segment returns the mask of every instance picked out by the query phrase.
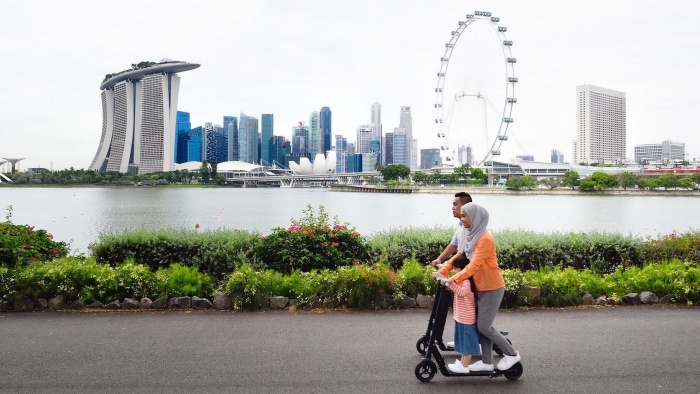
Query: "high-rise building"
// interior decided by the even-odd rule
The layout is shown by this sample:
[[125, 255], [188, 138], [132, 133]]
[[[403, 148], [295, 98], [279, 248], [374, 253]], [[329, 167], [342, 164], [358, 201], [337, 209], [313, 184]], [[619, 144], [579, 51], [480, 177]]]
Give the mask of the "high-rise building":
[[184, 163], [186, 160], [177, 153], [180, 152], [179, 146], [179, 142], [181, 138], [186, 138], [188, 132], [191, 130], [190, 113], [182, 111], [177, 111], [177, 116], [175, 134], [175, 143], [174, 147], [175, 153], [174, 159], [175, 163]]
[[280, 166], [287, 166], [287, 163], [285, 161], [285, 156], [291, 152], [291, 145], [284, 136], [273, 136], [273, 144], [272, 151], [273, 149], [272, 158], [273, 162], [271, 164], [275, 163]]
[[226, 135], [227, 139], [227, 161], [237, 161], [239, 152], [238, 141], [239, 137], [238, 126], [238, 118], [233, 116], [223, 116], [223, 131]]
[[345, 138], [341, 135], [336, 135], [335, 138], [336, 165], [336, 173], [343, 173], [347, 172], [347, 155], [348, 145], [347, 138]]
[[205, 161], [212, 162], [221, 163], [228, 160], [228, 143], [227, 132], [219, 125], [213, 125], [209, 122], [206, 122], [204, 128], [204, 138], [203, 138], [205, 145]]
[[245, 162], [253, 164], [259, 164], [258, 149], [258, 143], [259, 139], [258, 134], [258, 119], [254, 117], [248, 116], [244, 113], [241, 112], [239, 119], [239, 160]]
[[551, 151], [551, 163], [564, 163], [564, 156], [562, 152], [558, 150], [555, 149]]
[[292, 130], [292, 154], [296, 154], [306, 156], [310, 156], [309, 144], [310, 136], [309, 127], [303, 124], [303, 122], [299, 122], [299, 126], [294, 126]]
[[522, 161], [534, 161], [534, 156], [532, 155], [516, 155], [516, 159], [518, 159]]
[[[394, 128], [391, 139], [392, 140], [391, 144], [392, 158], [392, 164], [408, 166], [408, 154], [407, 149], [408, 145], [406, 142], [406, 131], [402, 128]], [[390, 149], [388, 145], [390, 139], [388, 133], [386, 138], [387, 142], [387, 154]], [[387, 162], [388, 165], [388, 159]]]
[[177, 121], [177, 108], [180, 79], [177, 73], [198, 68], [199, 64], [176, 61], [165, 61], [157, 64], [141, 63], [135, 67], [142, 67], [108, 75], [100, 86], [102, 102], [103, 120], [102, 131], [99, 146], [90, 166], [90, 170], [141, 173], [173, 171], [176, 151]]
[[309, 132], [309, 136], [308, 147], [309, 153], [312, 157], [319, 153], [326, 153], [322, 152], [323, 136], [320, 127], [320, 123], [319, 112], [313, 111], [310, 116], [308, 124]]
[[386, 151], [385, 146], [386, 142], [384, 138], [384, 134], [382, 129], [381, 110], [381, 104], [378, 102], [371, 104], [371, 115], [370, 122], [369, 126], [373, 128], [373, 133], [372, 137], [380, 142], [380, 155], [381, 155], [383, 164], [386, 165]]
[[675, 142], [668, 140], [658, 144], [650, 144], [636, 145], [634, 148], [634, 158], [635, 162], [640, 163], [645, 162], [650, 163], [654, 162], [661, 163], [681, 162], [685, 160], [685, 144], [680, 142]]
[[320, 127], [322, 132], [323, 138], [323, 153], [325, 153], [331, 149], [332, 143], [332, 115], [331, 111], [329, 107], [326, 106], [321, 108], [320, 115]]
[[574, 156], [574, 163], [607, 163], [611, 164], [618, 163], [626, 158], [626, 93], [620, 92], [587, 84], [577, 86], [577, 125]]
[[421, 153], [420, 168], [423, 169], [431, 169], [432, 167], [441, 166], [441, 162], [440, 151], [438, 148], [432, 148], [430, 149], [421, 149]]
[[274, 153], [274, 114], [262, 114], [261, 121], [261, 142], [260, 146], [262, 163], [265, 166], [271, 166], [273, 161], [277, 159], [277, 157]]
[[400, 128], [405, 130], [406, 147], [407, 157], [407, 161], [406, 166], [413, 170], [417, 168], [417, 163], [413, 163], [413, 154], [412, 156], [413, 148], [412, 118], [411, 111], [411, 106], [401, 106], [399, 129]]
[[357, 129], [357, 134], [356, 143], [357, 153], [370, 153], [370, 140], [374, 139], [374, 133], [372, 125], [359, 125]]
[[390, 164], [394, 164], [394, 157], [393, 153], [394, 145], [393, 133], [386, 133], [384, 136], [384, 156], [382, 160], [385, 166]]
[[195, 161], [202, 162], [202, 157], [203, 147], [202, 142], [203, 128], [200, 126], [194, 128], [183, 134], [179, 134], [178, 141], [178, 163], [183, 163], [191, 161]]
[[[457, 159], [460, 164], [467, 164], [471, 166], [475, 164], [475, 161], [473, 155], [473, 148], [469, 145], [465, 146], [461, 144], [458, 148], [458, 154]], [[422, 164], [421, 167], [422, 169]]]

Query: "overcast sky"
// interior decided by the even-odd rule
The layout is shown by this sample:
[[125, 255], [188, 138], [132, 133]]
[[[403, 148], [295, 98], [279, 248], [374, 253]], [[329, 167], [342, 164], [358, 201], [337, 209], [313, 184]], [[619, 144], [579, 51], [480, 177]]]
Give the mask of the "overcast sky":
[[22, 168], [39, 166], [56, 169], [89, 167], [98, 146], [102, 124], [99, 86], [106, 74], [121, 71], [140, 61], [168, 58], [202, 64], [198, 69], [181, 73], [179, 110], [190, 112], [193, 127], [208, 122], [221, 124], [223, 115], [274, 113], [276, 135], [291, 136], [291, 128], [325, 105], [332, 109], [333, 132], [354, 139], [357, 125], [370, 122], [370, 105], [376, 101], [382, 104], [382, 121], [385, 132], [399, 126], [400, 106], [412, 106], [414, 135], [422, 149], [435, 147], [435, 87], [445, 44], [464, 15], [481, 9], [501, 18], [516, 57], [515, 74], [519, 79], [513, 116], [515, 120], [508, 133], [514, 137], [504, 161], [516, 154], [531, 154], [539, 161], [548, 161], [551, 149], [561, 149], [567, 161], [572, 160], [572, 142], [575, 137], [575, 86], [591, 84], [627, 93], [627, 156], [633, 158], [633, 145], [671, 140], [685, 143], [689, 158], [700, 157], [700, 140], [697, 123], [700, 52], [699, 5], [698, 1], [559, 1], [370, 0], [218, 1], [74, 1], [3, 1], [0, 14], [0, 157], [24, 157]]

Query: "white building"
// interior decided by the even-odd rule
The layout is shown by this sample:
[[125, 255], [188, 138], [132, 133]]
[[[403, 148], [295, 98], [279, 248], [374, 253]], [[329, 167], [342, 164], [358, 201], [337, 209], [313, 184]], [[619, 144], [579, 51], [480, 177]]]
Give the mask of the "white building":
[[314, 156], [319, 153], [323, 153], [323, 138], [322, 133], [321, 134], [319, 111], [313, 111], [310, 116], [308, 124], [309, 130], [309, 144], [308, 146], [309, 154], [314, 155]]
[[174, 61], [163, 62], [139, 69], [127, 70], [107, 77], [100, 86], [102, 103], [103, 119], [102, 131], [98, 149], [89, 168], [96, 171], [137, 172], [141, 174], [173, 170], [174, 166], [177, 108], [180, 79], [176, 73], [195, 69], [199, 64]]
[[372, 125], [359, 125], [357, 129], [356, 148], [356, 153], [370, 153], [370, 140], [374, 140], [374, 134]]
[[645, 161], [650, 163], [655, 162], [669, 163], [676, 162], [681, 162], [685, 160], [685, 144], [680, 142], [675, 142], [667, 140], [659, 144], [650, 144], [636, 145], [634, 149], [634, 161], [638, 163]]
[[406, 141], [407, 145], [406, 150], [408, 159], [407, 166], [412, 170], [417, 169], [417, 164], [415, 161], [417, 154], [414, 155], [413, 142], [412, 123], [411, 106], [402, 106], [400, 114], [400, 121], [399, 128], [405, 129]]
[[574, 145], [574, 163], [617, 163], [626, 159], [626, 97], [625, 93], [586, 84], [577, 87], [577, 124], [576, 137]]

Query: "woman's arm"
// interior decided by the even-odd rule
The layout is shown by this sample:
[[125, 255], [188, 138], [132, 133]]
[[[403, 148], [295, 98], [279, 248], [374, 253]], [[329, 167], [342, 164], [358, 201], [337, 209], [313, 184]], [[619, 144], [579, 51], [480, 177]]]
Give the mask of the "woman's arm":
[[492, 237], [486, 237], [482, 236], [476, 245], [475, 250], [469, 264], [467, 265], [465, 269], [457, 273], [450, 278], [451, 281], [463, 281], [474, 275], [488, 259], [492, 255], [496, 253], [495, 243]]

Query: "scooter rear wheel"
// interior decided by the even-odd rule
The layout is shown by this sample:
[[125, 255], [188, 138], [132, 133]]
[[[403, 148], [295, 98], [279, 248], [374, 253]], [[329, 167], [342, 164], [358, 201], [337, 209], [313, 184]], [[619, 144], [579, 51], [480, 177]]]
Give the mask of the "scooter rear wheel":
[[437, 372], [437, 367], [433, 361], [425, 359], [418, 363], [415, 369], [415, 374], [418, 379], [422, 382], [429, 382], [434, 377]]
[[426, 355], [429, 344], [429, 337], [428, 337], [424, 335], [418, 340], [416, 344], [416, 348], [419, 353], [420, 354], [424, 356]]
[[509, 370], [508, 370], [502, 373], [508, 380], [512, 380], [512, 381], [516, 380], [520, 378], [523, 372], [523, 368], [522, 364], [519, 362], [512, 366]]

